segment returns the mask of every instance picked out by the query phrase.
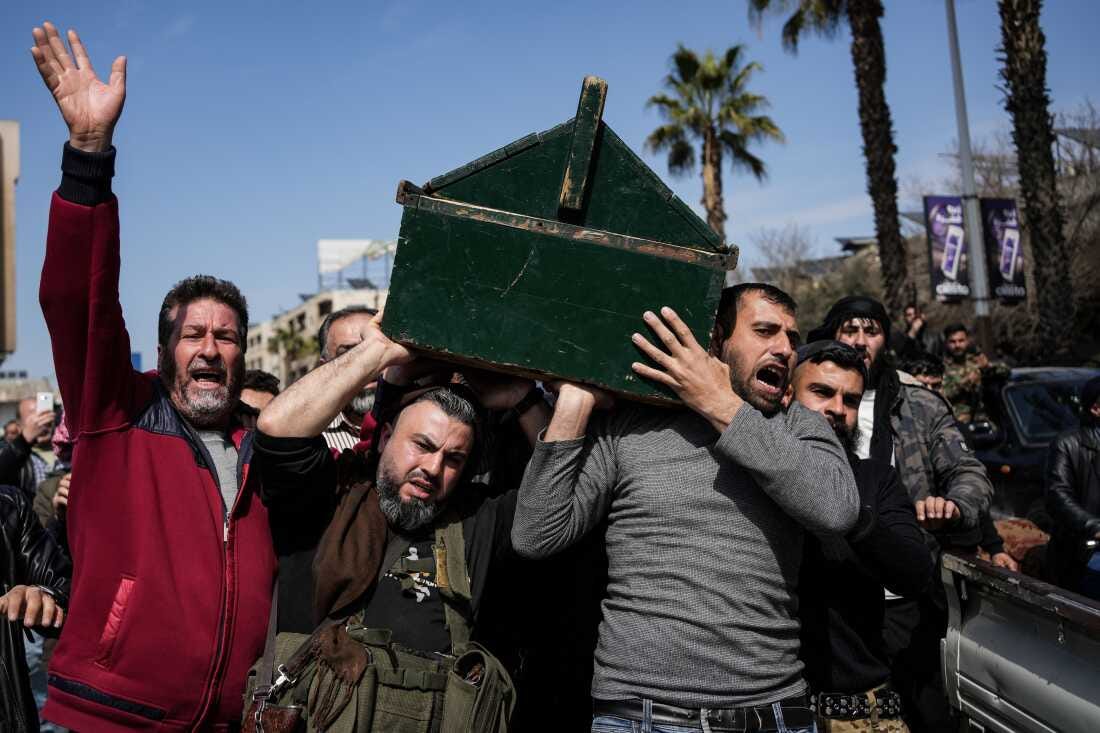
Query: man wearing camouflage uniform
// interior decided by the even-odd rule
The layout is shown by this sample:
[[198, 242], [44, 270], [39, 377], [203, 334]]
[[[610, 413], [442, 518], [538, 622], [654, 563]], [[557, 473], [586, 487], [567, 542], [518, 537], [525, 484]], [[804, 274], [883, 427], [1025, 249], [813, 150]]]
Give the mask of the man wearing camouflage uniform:
[[947, 326], [944, 330], [945, 348], [943, 386], [943, 394], [951, 403], [955, 417], [961, 424], [968, 425], [974, 422], [988, 419], [983, 406], [983, 379], [1002, 379], [1008, 376], [1008, 368], [1001, 364], [993, 363], [983, 354], [970, 351], [971, 342], [967, 328], [961, 322]]
[[[945, 399], [909, 375], [896, 370], [887, 350], [891, 322], [882, 303], [865, 296], [849, 296], [835, 303], [827, 314], [823, 325], [809, 334], [807, 342], [833, 338], [862, 351], [869, 373], [868, 386], [860, 406], [858, 420], [862, 436], [856, 447], [857, 456], [888, 462], [897, 468], [899, 479], [914, 503], [917, 518], [937, 559], [943, 546], [976, 546], [980, 537], [979, 520], [988, 509], [994, 491], [983, 466], [971, 452]], [[946, 629], [946, 602], [942, 586], [936, 582], [919, 600], [888, 598], [884, 634], [895, 689], [902, 695], [906, 721], [913, 733], [955, 729], [944, 689], [938, 648]]]

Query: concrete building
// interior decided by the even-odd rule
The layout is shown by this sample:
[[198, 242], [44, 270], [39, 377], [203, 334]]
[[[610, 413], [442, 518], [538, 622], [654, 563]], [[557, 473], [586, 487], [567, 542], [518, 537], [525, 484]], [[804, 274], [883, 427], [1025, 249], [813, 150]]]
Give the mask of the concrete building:
[[45, 377], [37, 378], [28, 378], [26, 371], [6, 371], [0, 373], [0, 426], [12, 419], [18, 419], [18, 403], [23, 399], [30, 397], [35, 397], [38, 392], [51, 392], [54, 396], [55, 404], [60, 404], [60, 396], [49, 379]]
[[15, 213], [15, 187], [19, 177], [20, 162], [19, 123], [11, 120], [0, 120], [0, 363], [16, 349], [16, 304]]
[[315, 337], [325, 317], [335, 311], [354, 305], [363, 305], [378, 309], [384, 306], [388, 291], [364, 288], [346, 288], [323, 290], [313, 295], [305, 296], [300, 304], [268, 320], [251, 325], [247, 333], [246, 369], [260, 369], [279, 377], [282, 389], [291, 384], [315, 366], [320, 349]]

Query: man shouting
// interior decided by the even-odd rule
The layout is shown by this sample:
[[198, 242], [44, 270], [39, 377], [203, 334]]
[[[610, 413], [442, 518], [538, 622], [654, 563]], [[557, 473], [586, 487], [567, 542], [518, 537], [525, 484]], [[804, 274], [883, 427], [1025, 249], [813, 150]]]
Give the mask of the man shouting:
[[130, 344], [118, 299], [120, 260], [118, 204], [111, 190], [115, 153], [111, 138], [125, 99], [126, 58], [116, 58], [107, 84], [100, 82], [76, 33], [68, 31], [71, 56], [55, 27], [48, 23], [34, 30], [34, 60], [70, 131], [62, 161], [63, 179], [53, 200], [39, 297], [51, 336], [55, 367], [70, 429], [78, 436], [68, 508], [69, 536], [74, 568], [69, 618], [50, 665], [46, 719], [76, 730], [223, 730], [239, 718], [246, 671], [262, 649], [275, 567], [267, 516], [249, 471], [252, 436], [233, 419], [242, 381], [248, 316], [244, 299], [234, 284], [203, 275], [185, 279], [171, 289], [160, 308], [158, 330], [158, 373], [142, 374], [131, 369]]

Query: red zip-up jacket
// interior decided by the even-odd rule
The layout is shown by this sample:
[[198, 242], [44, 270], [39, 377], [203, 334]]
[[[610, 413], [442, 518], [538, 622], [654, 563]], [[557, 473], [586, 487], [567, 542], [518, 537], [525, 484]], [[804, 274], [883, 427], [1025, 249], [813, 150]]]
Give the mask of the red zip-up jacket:
[[54, 194], [39, 296], [52, 341], [56, 372], [70, 428], [78, 433], [68, 511], [68, 531], [74, 569], [69, 613], [48, 670], [49, 693], [44, 717], [63, 726], [83, 731], [144, 730], [221, 730], [241, 718], [243, 689], [249, 667], [262, 652], [276, 566], [267, 515], [249, 471], [253, 435], [237, 427], [231, 436], [238, 449], [239, 494], [225, 528], [222, 499], [211, 459], [195, 433], [175, 409], [155, 373], [140, 374], [131, 368], [130, 345], [119, 302], [119, 231], [117, 201], [109, 193], [106, 201], [93, 206], [79, 205]]

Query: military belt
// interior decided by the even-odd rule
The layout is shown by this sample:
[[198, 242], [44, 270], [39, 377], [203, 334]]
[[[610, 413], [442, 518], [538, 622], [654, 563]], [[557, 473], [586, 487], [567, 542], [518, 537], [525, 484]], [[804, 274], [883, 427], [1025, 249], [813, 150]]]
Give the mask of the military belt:
[[853, 720], [873, 718], [900, 718], [902, 707], [900, 696], [897, 692], [887, 688], [881, 688], [868, 693], [853, 694], [833, 693], [819, 693], [811, 696], [811, 707], [821, 717], [840, 720]]

